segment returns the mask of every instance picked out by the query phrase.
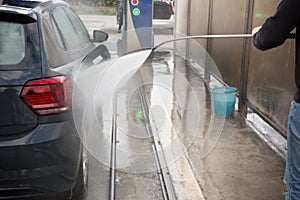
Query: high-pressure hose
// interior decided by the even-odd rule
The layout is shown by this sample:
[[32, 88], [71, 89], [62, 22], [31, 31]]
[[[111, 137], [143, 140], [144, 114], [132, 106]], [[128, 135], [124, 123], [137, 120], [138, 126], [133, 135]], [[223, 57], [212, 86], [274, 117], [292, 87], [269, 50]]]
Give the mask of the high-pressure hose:
[[[251, 34], [220, 34], [216, 35], [204, 35], [190, 36], [182, 37], [166, 41], [159, 44], [152, 49], [154, 50], [163, 45], [167, 43], [172, 42], [184, 40], [191, 39], [205, 39], [222, 38], [251, 38], [254, 36]], [[288, 39], [295, 39], [296, 37], [296, 33], [291, 33], [288, 35]]]

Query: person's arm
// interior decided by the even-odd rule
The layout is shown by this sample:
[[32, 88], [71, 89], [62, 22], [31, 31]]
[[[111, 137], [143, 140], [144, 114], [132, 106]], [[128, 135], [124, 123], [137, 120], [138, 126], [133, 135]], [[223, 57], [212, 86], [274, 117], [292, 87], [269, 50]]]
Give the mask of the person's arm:
[[253, 43], [255, 47], [261, 50], [267, 50], [279, 46], [283, 44], [287, 38], [290, 32], [296, 27], [299, 22], [300, 16], [300, 0], [282, 0], [277, 9], [275, 15], [267, 19], [258, 32], [254, 34], [253, 39]]

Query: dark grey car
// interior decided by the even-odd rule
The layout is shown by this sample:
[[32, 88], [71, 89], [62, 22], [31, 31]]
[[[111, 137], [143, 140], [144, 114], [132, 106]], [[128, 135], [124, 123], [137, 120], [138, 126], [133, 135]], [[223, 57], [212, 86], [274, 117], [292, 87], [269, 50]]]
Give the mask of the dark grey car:
[[83, 195], [87, 188], [87, 156], [75, 127], [72, 117], [72, 88], [74, 87], [72, 75], [75, 67], [79, 66], [82, 60], [87, 54], [95, 49], [93, 42], [100, 42], [107, 39], [107, 34], [95, 30], [93, 41], [89, 36], [82, 22], [69, 5], [61, 1], [4, 1], [0, 8], [0, 147], [0, 199], [43, 197], [58, 193], [63, 193]]

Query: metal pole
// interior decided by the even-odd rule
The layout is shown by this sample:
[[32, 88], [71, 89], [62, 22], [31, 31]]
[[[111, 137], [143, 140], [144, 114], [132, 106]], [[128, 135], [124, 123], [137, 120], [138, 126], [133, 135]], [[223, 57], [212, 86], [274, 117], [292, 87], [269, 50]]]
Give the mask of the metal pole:
[[[208, 20], [207, 33], [209, 35], [211, 35], [212, 29], [212, 25], [213, 9], [213, 0], [209, 0]], [[206, 57], [206, 62], [204, 76], [205, 83], [209, 83], [210, 81], [210, 68], [206, 66], [209, 66], [209, 58]], [[206, 43], [207, 49], [207, 51], [210, 56], [211, 54], [211, 50], [212, 44], [211, 40], [207, 40], [207, 45]]]
[[191, 35], [191, 0], [188, 0], [187, 16], [187, 24], [186, 31], [186, 35], [189, 36]]
[[[191, 35], [191, 0], [188, 0], [187, 15], [187, 20], [186, 35], [189, 36]], [[190, 40], [187, 40], [186, 43], [186, 60], [189, 64], [190, 62]]]
[[[247, 116], [247, 107], [246, 103], [247, 97], [247, 91], [249, 64], [250, 56], [251, 42], [250, 38], [245, 38], [243, 44], [243, 53], [241, 67], [240, 84], [239, 105], [239, 110], [244, 118]], [[254, 4], [254, 0], [248, 0], [247, 3], [247, 14], [245, 17], [245, 24], [244, 31], [245, 33], [250, 32], [251, 32], [252, 28], [253, 16]]]

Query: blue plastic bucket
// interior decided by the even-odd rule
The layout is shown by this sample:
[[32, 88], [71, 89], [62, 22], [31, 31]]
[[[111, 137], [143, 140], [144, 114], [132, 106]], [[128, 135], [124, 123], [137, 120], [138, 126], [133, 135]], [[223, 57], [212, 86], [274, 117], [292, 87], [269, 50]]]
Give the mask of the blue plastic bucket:
[[234, 112], [235, 103], [236, 97], [237, 88], [231, 87], [218, 87], [220, 88], [216, 88], [212, 89], [212, 92], [214, 104], [214, 108], [215, 112], [217, 115], [226, 116], [232, 116]]

